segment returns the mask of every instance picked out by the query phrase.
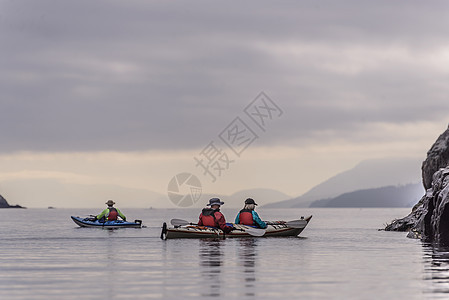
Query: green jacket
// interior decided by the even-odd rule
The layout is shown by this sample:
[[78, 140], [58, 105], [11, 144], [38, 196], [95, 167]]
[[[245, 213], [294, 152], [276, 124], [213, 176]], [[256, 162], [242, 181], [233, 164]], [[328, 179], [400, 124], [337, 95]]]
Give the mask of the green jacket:
[[[101, 219], [103, 216], [108, 220], [107, 218], [109, 214], [109, 208], [106, 208], [106, 209], [102, 211], [99, 215], [96, 216], [97, 219]], [[122, 214], [120, 210], [116, 208], [115, 208], [118, 214], [118, 216], [119, 216], [124, 220], [126, 220], [126, 216]]]

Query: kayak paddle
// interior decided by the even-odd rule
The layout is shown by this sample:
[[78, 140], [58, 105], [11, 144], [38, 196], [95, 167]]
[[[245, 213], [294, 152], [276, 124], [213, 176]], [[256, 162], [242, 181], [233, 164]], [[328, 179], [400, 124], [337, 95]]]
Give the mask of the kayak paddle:
[[189, 222], [185, 220], [179, 219], [173, 219], [169, 222], [174, 226], [179, 226], [192, 225], [196, 225], [198, 224], [194, 224]]
[[[253, 236], [263, 236], [265, 234], [266, 230], [264, 229], [251, 227], [249, 226], [244, 226], [243, 228], [239, 228], [236, 230], [240, 230], [244, 231], [249, 234]], [[238, 225], [240, 225], [239, 223]]]
[[[251, 235], [254, 236], [263, 236], [265, 233], [265, 229], [255, 228], [247, 226], [242, 227], [244, 228], [236, 228], [236, 230], [240, 230], [246, 232]], [[197, 225], [199, 224], [192, 223], [185, 220], [179, 219], [173, 219], [169, 222], [174, 226], [178, 226], [193, 225]]]
[[292, 228], [304, 228], [307, 224], [308, 223], [307, 221], [302, 219], [303, 220], [295, 220], [286, 222], [285, 225]]

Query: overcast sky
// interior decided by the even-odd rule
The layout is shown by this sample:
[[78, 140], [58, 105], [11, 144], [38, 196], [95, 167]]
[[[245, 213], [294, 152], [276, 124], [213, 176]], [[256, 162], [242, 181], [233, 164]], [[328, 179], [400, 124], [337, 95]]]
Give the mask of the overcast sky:
[[[298, 195], [321, 181], [366, 159], [404, 155], [422, 160], [433, 142], [447, 127], [449, 108], [449, 1], [222, 1], [2, 1], [0, 5], [0, 143], [1, 179], [6, 180], [18, 175], [29, 178], [47, 176], [61, 178], [89, 177], [92, 184], [100, 181], [131, 186], [146, 173], [145, 181], [158, 182], [147, 188], [162, 193], [170, 177], [180, 171], [195, 171], [194, 156], [213, 140], [238, 116], [253, 127], [243, 110], [262, 90], [282, 111], [282, 115], [273, 119], [265, 131], [254, 128], [258, 138], [236, 162], [241, 173], [250, 174], [254, 165], [266, 163], [265, 168], [277, 166], [276, 173], [295, 174], [288, 167], [296, 162], [296, 168], [304, 170], [309, 165], [320, 171], [313, 172], [309, 167], [302, 185], [296, 181], [276, 178], [260, 178], [260, 186], [275, 188], [291, 195]], [[124, 160], [151, 161], [148, 165], [136, 163], [134, 168], [119, 176], [120, 168], [116, 166], [114, 179], [99, 165], [117, 163], [117, 156]], [[246, 186], [244, 182], [227, 177], [215, 189], [231, 193]], [[247, 187], [258, 187], [256, 180]], [[144, 183], [134, 184], [142, 189]]]

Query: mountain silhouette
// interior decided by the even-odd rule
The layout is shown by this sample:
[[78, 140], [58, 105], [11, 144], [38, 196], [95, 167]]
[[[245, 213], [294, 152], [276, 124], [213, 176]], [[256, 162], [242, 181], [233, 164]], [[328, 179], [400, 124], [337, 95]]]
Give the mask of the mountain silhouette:
[[270, 208], [281, 208], [308, 207], [313, 201], [336, 197], [342, 194], [358, 190], [389, 186], [394, 185], [402, 185], [420, 182], [421, 178], [420, 169], [421, 161], [417, 159], [399, 158], [391, 158], [387, 159], [379, 159], [363, 161], [353, 168], [338, 174], [317, 185], [301, 196], [287, 200], [268, 204], [263, 207]]

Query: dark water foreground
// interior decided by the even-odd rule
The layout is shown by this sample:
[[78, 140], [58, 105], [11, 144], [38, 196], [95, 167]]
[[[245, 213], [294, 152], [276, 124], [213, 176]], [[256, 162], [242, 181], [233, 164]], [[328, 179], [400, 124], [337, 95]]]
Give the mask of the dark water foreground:
[[[258, 210], [263, 219], [295, 219], [302, 215], [314, 214], [313, 220], [299, 238], [276, 238], [209, 240], [159, 240], [160, 225], [171, 218], [195, 220], [198, 212], [194, 210], [142, 210], [122, 209], [129, 219], [142, 219], [147, 228], [135, 229], [105, 230], [92, 228], [78, 228], [70, 219], [71, 214], [84, 216], [95, 211], [89, 210], [54, 209], [0, 210], [0, 299], [208, 299], [212, 298], [229, 299], [291, 299], [295, 298], [322, 299], [446, 299], [449, 295], [449, 249], [437, 249], [423, 244], [418, 240], [406, 239], [404, 233], [379, 231], [387, 222], [407, 214], [409, 209], [334, 209]], [[224, 209], [224, 213], [229, 220], [235, 217], [234, 211]]]

